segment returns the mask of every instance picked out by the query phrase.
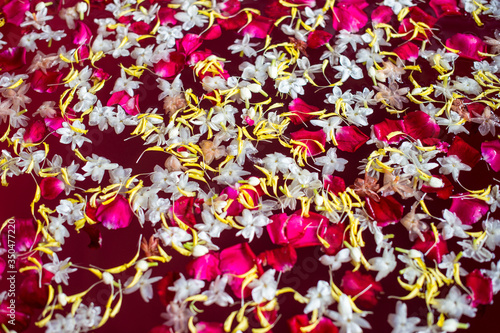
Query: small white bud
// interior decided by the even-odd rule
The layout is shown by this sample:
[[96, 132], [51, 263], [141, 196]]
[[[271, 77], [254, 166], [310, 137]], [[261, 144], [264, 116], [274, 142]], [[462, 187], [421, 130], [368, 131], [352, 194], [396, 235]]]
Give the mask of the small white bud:
[[268, 67], [268, 74], [271, 79], [276, 79], [278, 75], [278, 69], [276, 65], [274, 64], [272, 64], [272, 65]]
[[322, 196], [318, 194], [316, 194], [314, 198], [314, 201], [317, 206], [322, 206], [324, 202], [324, 200]]
[[102, 277], [102, 279], [105, 284], [110, 285], [112, 284], [114, 280], [113, 275], [108, 272], [103, 272]]
[[149, 268], [149, 267], [148, 263], [144, 260], [141, 260], [136, 264], [136, 268], [141, 271], [144, 272], [148, 270]]
[[439, 178], [435, 177], [433, 177], [428, 181], [428, 185], [431, 187], [436, 188], [442, 188], [444, 186], [444, 182]]
[[85, 13], [87, 11], [88, 7], [87, 3], [83, 2], [79, 2], [76, 6], [76, 11], [79, 13]]
[[412, 259], [424, 258], [423, 257], [423, 256], [422, 252], [419, 251], [414, 249], [412, 249], [408, 251], [408, 256]]
[[57, 297], [57, 299], [60, 305], [64, 307], [65, 306], [67, 305], [67, 298], [66, 294], [62, 293], [59, 293]]
[[38, 12], [42, 10], [46, 7], [46, 3], [45, 2], [41, 2], [37, 4], [35, 8], [36, 11]]
[[361, 260], [362, 253], [359, 247], [352, 247], [350, 250], [350, 254], [351, 258], [354, 262], [359, 263]]
[[249, 100], [252, 96], [251, 90], [246, 87], [242, 87], [240, 90], [240, 94], [241, 98], [245, 101]]
[[453, 332], [457, 331], [459, 322], [455, 319], [448, 319], [443, 322], [442, 330], [448, 332]]
[[197, 244], [193, 249], [192, 253], [194, 257], [200, 257], [208, 253], [209, 251], [207, 247], [199, 244]]
[[260, 182], [259, 178], [258, 178], [254, 176], [253, 176], [248, 179], [248, 183], [253, 186], [257, 186], [261, 183]]

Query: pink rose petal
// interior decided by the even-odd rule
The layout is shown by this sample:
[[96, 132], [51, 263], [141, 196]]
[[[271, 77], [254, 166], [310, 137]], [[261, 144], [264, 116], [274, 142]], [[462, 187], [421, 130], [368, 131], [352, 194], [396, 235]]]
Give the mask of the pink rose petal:
[[407, 60], [412, 62], [416, 60], [418, 58], [419, 54], [419, 47], [413, 43], [412, 42], [408, 42], [396, 48], [392, 51], [394, 52], [403, 60]]
[[460, 9], [457, 5], [457, 1], [455, 0], [430, 0], [429, 4], [431, 8], [435, 11], [437, 17], [440, 18], [444, 16], [455, 15], [461, 15]]
[[368, 213], [377, 223], [377, 225], [383, 227], [392, 224], [397, 223], [401, 219], [403, 212], [403, 207], [393, 196], [389, 195], [390, 196], [382, 196], [378, 202], [371, 198], [372, 197], [367, 197], [365, 206]]
[[26, 143], [37, 143], [39, 142], [45, 137], [46, 133], [46, 127], [44, 122], [40, 120], [37, 120], [30, 125], [24, 135], [23, 138]]
[[492, 280], [488, 277], [484, 276], [479, 269], [475, 269], [467, 275], [465, 279], [465, 284], [472, 292], [472, 306], [476, 307], [480, 304], [485, 305], [491, 304], [493, 301], [493, 289]]
[[352, 296], [360, 295], [357, 299], [357, 301], [361, 307], [368, 309], [372, 309], [376, 306], [378, 302], [377, 295], [384, 291], [380, 283], [375, 281], [372, 275], [368, 274], [364, 274], [359, 271], [354, 272], [350, 271], [346, 271], [342, 279], [341, 286], [342, 291], [347, 295]]
[[439, 264], [442, 260], [442, 256], [449, 253], [446, 241], [443, 238], [440, 234], [438, 240], [437, 244], [434, 234], [430, 231], [428, 231], [423, 233], [425, 241], [423, 241], [419, 238], [416, 239], [415, 245], [412, 246], [412, 248], [420, 251], [430, 260], [434, 260]]
[[138, 101], [139, 103], [139, 95], [135, 95], [134, 97], [130, 97], [126, 91], [120, 91], [112, 94], [110, 98], [107, 103], [107, 106], [120, 105], [124, 110], [128, 114], [133, 116], [140, 113], [139, 106]]
[[301, 210], [291, 215], [286, 224], [286, 236], [292, 246], [297, 248], [302, 247], [321, 245], [318, 236], [323, 237], [326, 230], [321, 226], [325, 226], [328, 220], [325, 216], [312, 212], [309, 213], [309, 217], [301, 216]]
[[186, 270], [189, 277], [209, 281], [213, 281], [217, 276], [221, 274], [219, 267], [219, 259], [217, 253], [208, 253], [204, 255], [193, 260], [186, 265]]
[[338, 144], [338, 148], [343, 151], [354, 152], [358, 149], [364, 144], [368, 141], [369, 137], [362, 133], [356, 126], [352, 125], [350, 126], [345, 126], [338, 130], [335, 135], [335, 138]]
[[403, 136], [399, 134], [391, 137], [389, 140], [387, 137], [388, 135], [395, 132], [404, 132], [404, 124], [403, 120], [396, 120], [387, 119], [373, 126], [373, 130], [376, 137], [379, 140], [390, 143], [396, 143], [400, 142], [403, 138]]
[[307, 156], [314, 156], [323, 153], [326, 142], [326, 135], [323, 130], [313, 131], [308, 131], [304, 129], [300, 130], [292, 133], [290, 135], [293, 140], [298, 141], [306, 145], [308, 147], [302, 149], [307, 149]]
[[249, 34], [251, 38], [256, 38], [265, 39], [271, 32], [274, 26], [274, 20], [259, 15], [253, 14], [251, 22], [245, 26], [240, 32], [243, 35]]
[[476, 149], [471, 146], [464, 140], [459, 136], [455, 136], [455, 137], [448, 151], [448, 156], [452, 155], [456, 155], [462, 162], [468, 165], [472, 168], [478, 163], [482, 155]]
[[436, 121], [423, 111], [416, 111], [408, 114], [404, 117], [404, 126], [406, 133], [412, 137], [417, 140], [419, 139], [421, 140], [429, 138], [434, 138], [438, 136], [440, 131], [440, 128]]
[[389, 23], [393, 15], [393, 11], [391, 7], [382, 5], [377, 7], [373, 10], [371, 16], [372, 23], [376, 25], [380, 23]]
[[44, 199], [46, 199], [51, 200], [56, 198], [60, 193], [64, 191], [65, 187], [65, 183], [61, 180], [55, 177], [49, 177], [47, 178], [43, 178], [41, 182], [40, 183], [41, 194]]
[[478, 52], [487, 52], [487, 47], [485, 43], [479, 37], [469, 34], [458, 33], [449, 38], [446, 41], [446, 46], [452, 49], [459, 51], [459, 56], [465, 58], [480, 61], [484, 59], [484, 56], [480, 56]]
[[366, 25], [368, 21], [368, 17], [364, 11], [355, 5], [347, 5], [349, 6], [334, 7], [333, 12], [333, 28], [338, 31], [345, 30], [353, 33], [358, 31]]
[[338, 176], [328, 175], [327, 175], [323, 177], [323, 187], [328, 191], [334, 193], [336, 196], [337, 194], [345, 191], [346, 187], [344, 179]]
[[89, 43], [91, 39], [92, 35], [92, 33], [90, 29], [86, 24], [82, 22], [78, 22], [77, 25], [75, 32], [73, 34], [73, 43], [77, 45], [83, 45]]
[[333, 36], [333, 35], [325, 31], [319, 30], [315, 30], [308, 35], [307, 43], [309, 48], [315, 49], [320, 47], [324, 45], [330, 41]]
[[102, 223], [105, 228], [112, 229], [126, 228], [132, 221], [133, 213], [131, 209], [128, 201], [125, 197], [121, 195], [117, 195], [115, 199], [110, 203], [106, 205], [102, 204], [97, 207], [96, 217], [97, 221]]
[[[300, 314], [294, 316], [287, 320], [287, 322], [289, 329], [289, 333], [304, 333], [301, 329], [306, 327], [310, 325], [308, 316], [304, 314]], [[338, 333], [338, 328], [334, 325], [332, 321], [325, 316], [322, 316], [318, 324], [315, 328], [307, 332], [311, 333]]]
[[500, 170], [500, 140], [496, 139], [498, 140], [482, 142], [481, 147], [481, 153], [483, 158], [491, 167], [495, 172], [499, 172]]
[[460, 219], [462, 223], [467, 225], [471, 225], [479, 221], [489, 210], [489, 205], [482, 200], [474, 198], [468, 197], [462, 194], [460, 194], [453, 198], [452, 204], [449, 210], [457, 215]]
[[63, 73], [59, 72], [54, 72], [48, 71], [44, 72], [40, 70], [36, 70], [32, 76], [31, 86], [36, 92], [41, 93], [52, 93], [56, 91], [59, 83], [61, 83], [63, 77]]

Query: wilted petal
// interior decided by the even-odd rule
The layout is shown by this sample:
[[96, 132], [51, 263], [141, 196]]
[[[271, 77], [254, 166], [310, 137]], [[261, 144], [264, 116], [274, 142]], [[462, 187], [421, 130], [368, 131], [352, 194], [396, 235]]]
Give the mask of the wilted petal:
[[483, 158], [491, 167], [495, 172], [499, 172], [500, 170], [500, 140], [496, 139], [498, 140], [483, 142], [481, 145], [481, 153]]
[[367, 142], [369, 138], [363, 133], [355, 126], [351, 125], [352, 126], [345, 126], [338, 130], [335, 134], [335, 138], [338, 144], [338, 148], [343, 151], [354, 152]]
[[366, 209], [368, 213], [377, 223], [377, 225], [382, 227], [391, 224], [397, 223], [401, 219], [403, 212], [403, 207], [392, 195], [380, 197], [378, 202], [370, 197], [366, 197]]
[[487, 47], [485, 43], [479, 37], [469, 34], [458, 33], [446, 40], [446, 46], [459, 51], [459, 56], [469, 59], [480, 61], [485, 57], [478, 54], [478, 52], [482, 52], [486, 53]]
[[110, 203], [106, 205], [102, 204], [97, 208], [96, 217], [97, 221], [102, 223], [105, 228], [112, 229], [126, 228], [132, 221], [133, 213], [131, 209], [127, 199], [121, 195], [117, 195], [115, 199]]
[[219, 259], [217, 253], [208, 253], [204, 255], [193, 260], [186, 265], [186, 270], [188, 275], [192, 278], [204, 280], [209, 281], [215, 280], [216, 277], [221, 274], [219, 267]]
[[489, 205], [482, 200], [474, 198], [469, 197], [460, 194], [453, 198], [452, 204], [449, 210], [457, 215], [457, 217], [461, 220], [463, 224], [471, 225], [479, 221], [489, 210]]
[[466, 276], [465, 280], [465, 284], [472, 292], [472, 306], [476, 307], [476, 306], [480, 304], [487, 305], [493, 303], [493, 291], [492, 280], [488, 277], [484, 276], [479, 269], [475, 269]]

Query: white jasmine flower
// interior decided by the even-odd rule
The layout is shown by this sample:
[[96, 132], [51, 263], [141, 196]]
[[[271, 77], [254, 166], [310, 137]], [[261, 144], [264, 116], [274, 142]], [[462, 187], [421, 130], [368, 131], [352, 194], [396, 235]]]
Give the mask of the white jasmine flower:
[[271, 301], [275, 297], [278, 285], [278, 282], [274, 280], [275, 270], [273, 269], [269, 269], [257, 279], [255, 279], [250, 282], [249, 287], [252, 288], [252, 296], [253, 300], [257, 303], [261, 303], [265, 301]]
[[415, 4], [413, 4], [411, 0], [384, 0], [383, 5], [390, 7], [397, 16], [401, 10], [405, 7], [408, 7], [415, 6]]
[[460, 171], [470, 171], [471, 167], [468, 165], [464, 163], [462, 163], [460, 159], [455, 155], [445, 157], [436, 159], [441, 165], [442, 166], [439, 170], [439, 172], [445, 175], [452, 174], [453, 179], [458, 182], [458, 178]]
[[396, 263], [396, 258], [394, 254], [394, 249], [390, 246], [384, 246], [384, 251], [382, 257], [375, 257], [370, 259], [369, 262], [370, 266], [370, 270], [378, 271], [375, 281], [380, 281], [392, 272], [396, 267], [397, 261]]
[[327, 308], [330, 305], [335, 301], [332, 296], [332, 292], [330, 284], [327, 281], [319, 280], [316, 287], [311, 287], [307, 292], [306, 297], [310, 299], [304, 310], [304, 313], [309, 313], [314, 310], [318, 309], [320, 313], [323, 313]]
[[365, 312], [361, 313], [355, 313], [352, 308], [349, 296], [343, 294], [339, 296], [338, 307], [338, 312], [329, 310], [325, 314], [332, 319], [337, 327], [340, 328], [339, 333], [362, 333], [364, 328], [371, 329], [371, 326], [368, 321], [363, 318], [366, 314]]
[[189, 30], [195, 26], [199, 27], [203, 27], [204, 24], [208, 22], [208, 18], [204, 15], [200, 15], [197, 5], [190, 5], [185, 12], [177, 12], [175, 15], [175, 19], [179, 20], [179, 21], [183, 22], [182, 26], [183, 30]]
[[416, 326], [420, 321], [420, 318], [416, 317], [412, 317], [408, 318], [407, 313], [407, 306], [405, 302], [398, 301], [396, 305], [396, 314], [389, 314], [388, 319], [389, 324], [393, 327], [392, 333], [412, 333], [416, 332], [420, 330], [420, 328]]
[[46, 270], [54, 274], [53, 278], [56, 283], [63, 283], [66, 285], [68, 285], [69, 274], [76, 271], [76, 268], [71, 268], [70, 257], [66, 258], [64, 261], [60, 261], [56, 253], [53, 253], [51, 257], [52, 257], [52, 263], [48, 263], [43, 265]]
[[242, 216], [238, 216], [235, 218], [238, 223], [244, 227], [243, 229], [239, 230], [236, 234], [236, 236], [242, 235], [243, 237], [247, 239], [251, 242], [256, 235], [259, 239], [263, 232], [263, 227], [267, 225], [271, 222], [269, 218], [263, 215], [259, 214], [254, 216], [250, 210], [244, 209], [242, 213]]
[[92, 157], [87, 157], [87, 162], [82, 170], [86, 172], [83, 176], [87, 176], [91, 175], [91, 179], [96, 182], [101, 183], [105, 171], [110, 171], [115, 169], [119, 166], [117, 163], [113, 163], [108, 159], [99, 156], [95, 154], [92, 154]]
[[500, 245], [500, 220], [499, 220], [492, 218], [490, 218], [484, 221], [483, 222], [483, 228], [486, 233], [486, 236], [485, 245], [492, 251], [498, 246]]
[[127, 281], [125, 282], [124, 287], [125, 287], [124, 294], [130, 294], [140, 289], [141, 296], [147, 304], [153, 297], [153, 289], [152, 284], [162, 279], [161, 275], [156, 277], [151, 278], [152, 271], [153, 270], [149, 269], [141, 276], [139, 280], [133, 287], [127, 288], [131, 283], [134, 277], [129, 277]]
[[482, 88], [478, 83], [478, 82], [471, 78], [467, 77], [456, 77], [456, 80], [453, 81], [453, 86], [454, 88], [466, 93], [466, 94], [470, 94], [475, 96], [480, 94], [482, 92]]
[[285, 94], [289, 94], [294, 100], [299, 95], [304, 95], [304, 89], [303, 87], [307, 84], [307, 80], [301, 77], [298, 77], [293, 73], [284, 78], [280, 78], [276, 80], [277, 88], [279, 92]]
[[335, 74], [335, 78], [340, 78], [340, 81], [344, 82], [345, 81], [350, 77], [351, 77], [356, 80], [363, 78], [363, 73], [360, 67], [357, 66], [354, 61], [350, 61], [346, 56], [341, 55], [340, 58], [340, 66], [334, 66], [334, 70], [335, 68], [339, 73]]
[[336, 255], [332, 256], [326, 255], [326, 254], [321, 256], [319, 260], [323, 265], [330, 266], [330, 271], [334, 271], [339, 270], [343, 263], [346, 263], [351, 261], [351, 259], [350, 251], [348, 248], [344, 248], [339, 251]]
[[470, 317], [474, 317], [476, 313], [477, 309], [471, 305], [471, 300], [467, 294], [462, 294], [457, 286], [453, 286], [449, 291], [446, 298], [440, 298], [434, 299], [433, 306], [436, 309], [441, 313], [443, 313], [450, 317], [454, 318], [459, 319], [464, 315]]
[[180, 273], [180, 278], [176, 280], [172, 286], [168, 287], [168, 290], [175, 292], [174, 302], [182, 302], [189, 297], [200, 293], [201, 289], [205, 286], [205, 282], [203, 280], [193, 279], [186, 279], [182, 273]]
[[456, 214], [452, 212], [447, 209], [443, 210], [443, 220], [437, 227], [442, 229], [443, 240], [447, 240], [455, 236], [461, 238], [465, 238], [469, 237], [465, 232], [465, 230], [469, 230], [473, 227], [469, 225], [463, 225], [461, 221]]
[[232, 54], [241, 52], [248, 57], [252, 57], [256, 55], [258, 53], [252, 48], [259, 45], [259, 43], [250, 43], [250, 38], [252, 37], [248, 34], [245, 34], [243, 38], [244, 39], [236, 39], [234, 44], [229, 46], [228, 49], [232, 51], [231, 52]]
[[332, 175], [336, 171], [342, 172], [345, 168], [345, 165], [349, 162], [343, 158], [338, 158], [336, 152], [337, 148], [330, 148], [325, 156], [320, 157], [315, 159], [315, 164], [323, 166], [322, 175]]
[[80, 120], [75, 120], [71, 125], [67, 122], [63, 122], [61, 128], [57, 129], [56, 133], [61, 135], [60, 142], [64, 144], [68, 144], [71, 143], [71, 148], [73, 151], [76, 147], [80, 148], [84, 142], [92, 142], [91, 140], [85, 137], [83, 133], [86, 133], [85, 125], [80, 122]]
[[219, 176], [214, 177], [213, 180], [219, 184], [234, 185], [237, 181], [242, 180], [242, 177], [251, 173], [244, 170], [243, 167], [232, 161], [230, 161], [221, 168], [219, 172]]
[[59, 242], [63, 246], [65, 242], [65, 238], [69, 237], [69, 233], [65, 226], [63, 225], [64, 219], [60, 217], [57, 217], [51, 216], [49, 217], [50, 221], [48, 229], [49, 231], [57, 242]]
[[233, 304], [234, 302], [233, 298], [227, 293], [225, 291], [226, 286], [228, 282], [228, 276], [226, 275], [220, 276], [220, 275], [216, 277], [215, 281], [211, 282], [209, 289], [201, 294], [207, 296], [207, 300], [203, 304], [207, 306], [214, 304], [222, 307], [226, 307]]

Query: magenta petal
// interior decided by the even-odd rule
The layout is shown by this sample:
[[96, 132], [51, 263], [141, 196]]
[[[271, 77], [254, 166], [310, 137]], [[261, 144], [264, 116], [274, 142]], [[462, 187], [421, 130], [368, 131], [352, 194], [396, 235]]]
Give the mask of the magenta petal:
[[[15, 230], [16, 240], [14, 248], [15, 252], [19, 253], [23, 252], [28, 251], [42, 239], [40, 234], [37, 235], [37, 227], [35, 222], [30, 218], [25, 219], [21, 218], [16, 218], [14, 226], [15, 226]], [[5, 231], [1, 236], [1, 243], [6, 247], [8, 243], [7, 234]]]
[[[200, 200], [193, 197], [187, 197], [183, 196], [175, 201], [169, 211], [169, 215], [174, 225], [178, 225], [176, 221], [178, 219], [184, 223], [192, 227], [196, 224], [196, 215], [202, 214], [200, 207], [202, 203]], [[173, 218], [172, 214], [175, 214], [176, 218]]]
[[167, 326], [163, 325], [159, 325], [157, 326], [156, 326], [151, 329], [150, 329], [148, 333], [172, 333], [172, 329]]
[[[301, 329], [306, 327], [310, 325], [308, 316], [304, 314], [299, 314], [301, 315], [296, 315], [287, 320], [287, 322], [289, 329], [289, 333], [304, 333]], [[313, 330], [307, 331], [310, 333], [338, 333], [338, 328], [334, 325], [332, 321], [325, 316], [322, 316], [319, 322]]]
[[307, 156], [314, 156], [320, 154], [324, 151], [324, 147], [326, 143], [326, 135], [323, 130], [313, 131], [308, 131], [304, 129], [291, 133], [290, 135], [293, 140], [303, 143], [307, 146]]
[[47, 283], [43, 283], [40, 287], [39, 282], [39, 278], [38, 274], [28, 274], [23, 280], [19, 288], [19, 296], [22, 301], [27, 305], [34, 308], [44, 308], [47, 302], [49, 294], [49, 289]]
[[448, 151], [448, 156], [452, 155], [456, 155], [462, 162], [468, 165], [472, 168], [478, 163], [482, 155], [476, 149], [471, 146], [460, 137], [456, 136], [453, 141]]
[[[14, 305], [16, 305], [14, 309], [8, 307], [11, 305], [6, 301], [3, 301], [0, 305], [0, 326], [4, 325], [10, 330], [14, 330], [14, 328], [16, 332], [22, 332], [26, 330], [29, 326], [30, 322], [30, 315], [33, 311], [30, 307], [19, 302]], [[14, 319], [14, 323], [12, 326], [12, 319]]]
[[472, 292], [472, 306], [476, 307], [476, 306], [480, 304], [487, 305], [493, 303], [493, 291], [492, 280], [488, 277], [484, 276], [479, 269], [475, 269], [466, 276], [465, 284]]
[[461, 15], [460, 10], [460, 9], [457, 5], [457, 1], [455, 0], [430, 0], [429, 6], [435, 11], [437, 17], [440, 18], [444, 16], [453, 15]]
[[372, 12], [371, 17], [373, 24], [376, 25], [380, 23], [389, 23], [393, 15], [393, 11], [391, 7], [385, 6], [381, 5], [383, 6], [379, 6]]
[[352, 296], [360, 295], [357, 299], [361, 307], [369, 309], [373, 308], [378, 302], [377, 298], [377, 294], [383, 291], [381, 284], [374, 279], [370, 274], [364, 274], [359, 271], [354, 272], [350, 271], [346, 271], [346, 272], [342, 279], [341, 286], [342, 291], [347, 295]]
[[329, 42], [333, 35], [325, 31], [319, 30], [315, 30], [308, 35], [307, 43], [309, 48], [315, 49], [320, 47], [324, 45]]
[[390, 196], [382, 196], [378, 202], [371, 198], [372, 197], [367, 197], [365, 206], [368, 213], [377, 223], [377, 225], [382, 227], [391, 224], [397, 223], [401, 219], [403, 212], [403, 207], [393, 196], [389, 195]]
[[56, 198], [60, 193], [64, 191], [65, 187], [65, 185], [63, 181], [55, 177], [49, 177], [47, 178], [43, 178], [41, 182], [40, 183], [40, 188], [42, 197], [45, 199], [51, 200]]
[[419, 47], [413, 43], [412, 42], [408, 42], [396, 48], [393, 51], [403, 60], [407, 60], [412, 62], [416, 60], [418, 58], [419, 52]]
[[61, 137], [59, 136], [61, 135], [56, 133], [57, 129], [62, 128], [62, 123], [66, 122], [65, 121], [62, 117], [57, 117], [53, 118], [44, 118], [44, 122], [47, 128], [51, 134], [57, 137]]
[[321, 245], [318, 235], [323, 238], [325, 231], [321, 226], [326, 224], [328, 220], [325, 216], [312, 212], [309, 213], [309, 217], [301, 216], [301, 210], [291, 215], [286, 226], [286, 235], [291, 245], [297, 248], [302, 247]]
[[383, 121], [373, 126], [373, 130], [376, 137], [379, 140], [390, 143], [396, 143], [402, 140], [404, 138], [399, 134], [394, 136], [389, 139], [386, 137], [390, 134], [394, 132], [404, 132], [404, 124], [403, 120], [394, 120], [386, 119]]
[[220, 25], [216, 24], [215, 24], [207, 30], [202, 36], [204, 40], [214, 40], [218, 38], [222, 35], [222, 30]]
[[5, 1], [5, 4], [1, 10], [4, 15], [7, 22], [18, 26], [24, 21], [26, 12], [29, 11], [30, 5], [30, 1], [26, 0], [13, 0], [11, 1]]
[[91, 41], [92, 33], [90, 29], [86, 24], [82, 22], [78, 22], [78, 24], [75, 31], [73, 35], [73, 43], [77, 45], [82, 45], [87, 44]]
[[186, 270], [188, 275], [192, 278], [204, 280], [209, 281], [215, 280], [216, 277], [221, 274], [219, 267], [219, 259], [217, 254], [212, 253], [208, 253], [204, 255], [193, 260], [186, 265]]
[[290, 245], [289, 245], [275, 249], [265, 251], [258, 256], [263, 262], [265, 264], [269, 265], [276, 270], [280, 272], [285, 272], [291, 270], [297, 261], [297, 254], [295, 248]]
[[482, 200], [465, 196], [465, 195], [460, 194], [453, 198], [452, 204], [449, 210], [457, 215], [457, 217], [461, 220], [463, 224], [471, 225], [479, 221], [489, 210], [489, 205]]
[[323, 183], [324, 189], [335, 194], [336, 195], [339, 193], [346, 191], [346, 187], [344, 179], [338, 176], [329, 175], [325, 175], [323, 179]]
[[59, 72], [54, 72], [46, 71], [46, 73], [40, 70], [36, 70], [32, 76], [31, 86], [36, 92], [41, 93], [52, 93], [56, 91], [58, 87], [58, 84], [62, 81], [63, 73]]
[[37, 120], [31, 124], [25, 133], [23, 137], [24, 141], [27, 143], [37, 143], [41, 141], [44, 137], [46, 134], [46, 127], [44, 122], [40, 120]]
[[338, 31], [345, 30], [352, 32], [357, 32], [366, 25], [368, 21], [368, 17], [364, 11], [355, 5], [336, 7], [333, 10], [333, 28]]
[[338, 148], [343, 151], [354, 152], [367, 142], [369, 138], [363, 133], [355, 126], [351, 125], [352, 126], [345, 126], [338, 130], [335, 135], [335, 138], [338, 144]]
[[170, 24], [173, 26], [176, 25], [177, 21], [175, 18], [175, 13], [176, 15], [177, 11], [171, 8], [165, 7], [162, 6], [160, 10], [158, 12], [158, 17], [160, 20], [161, 25], [165, 25]]
[[101, 222], [103, 226], [109, 229], [115, 229], [124, 228], [128, 226], [132, 221], [133, 213], [131, 209], [128, 201], [125, 197], [121, 195], [117, 195], [115, 199], [110, 203], [106, 205], [102, 204], [97, 208], [96, 217], [97, 221]]
[[135, 95], [134, 97], [130, 97], [126, 91], [120, 91], [112, 94], [110, 98], [107, 103], [107, 106], [120, 105], [124, 109], [127, 114], [134, 116], [140, 113], [138, 102], [139, 98], [139, 95]]
[[196, 34], [186, 34], [180, 42], [178, 40], [177, 45], [177, 46], [180, 51], [184, 53], [185, 56], [188, 56], [201, 46], [202, 42], [203, 42], [203, 38]]
[[271, 31], [274, 26], [274, 20], [258, 15], [253, 14], [251, 22], [242, 29], [240, 33], [243, 35], [248, 34], [253, 38], [258, 38], [263, 39], [270, 35]]
[[266, 226], [267, 231], [271, 240], [275, 244], [280, 245], [284, 245], [288, 243], [287, 237], [285, 233], [285, 229], [288, 218], [287, 214], [281, 213], [282, 214], [277, 214], [270, 217], [271, 223]]
[[0, 72], [4, 71], [6, 72], [14, 70], [20, 68], [26, 64], [26, 52], [25, 48], [21, 47], [13, 47], [0, 52]]
[[469, 59], [480, 61], [485, 57], [478, 54], [478, 52], [486, 53], [487, 47], [485, 43], [479, 37], [469, 34], [458, 33], [446, 40], [446, 46], [459, 51], [459, 56]]
[[423, 233], [425, 241], [423, 241], [418, 237], [412, 249], [416, 249], [425, 254], [425, 257], [430, 260], [434, 260], [438, 263], [441, 263], [443, 255], [449, 253], [446, 241], [442, 237], [440, 234], [437, 243], [436, 242], [434, 234], [430, 231]]
[[481, 153], [483, 158], [491, 167], [495, 172], [499, 172], [500, 170], [500, 140], [496, 139], [498, 140], [483, 142], [481, 145]]
[[159, 62], [154, 65], [154, 69], [155, 73], [163, 78], [174, 78], [177, 74], [181, 72], [184, 67], [186, 58], [184, 54], [180, 52], [174, 51], [169, 54], [169, 61], [160, 60]]
[[296, 125], [306, 122], [315, 117], [315, 115], [309, 114], [313, 112], [319, 111], [319, 108], [308, 104], [300, 98], [295, 98], [297, 99], [292, 100], [288, 106], [288, 110], [294, 114], [289, 116], [292, 123]]
[[436, 137], [439, 135], [440, 129], [439, 125], [429, 115], [422, 111], [417, 111], [407, 114], [404, 118], [404, 126], [406, 133], [412, 137], [417, 140], [422, 140], [428, 138]]

